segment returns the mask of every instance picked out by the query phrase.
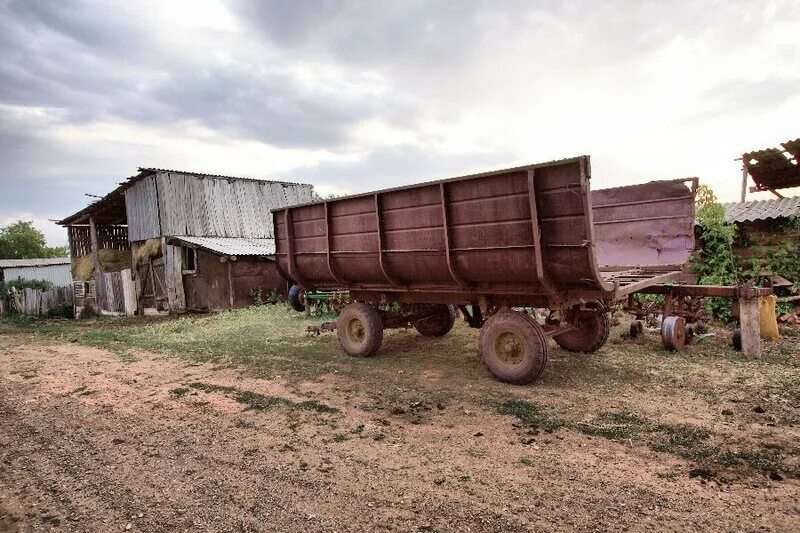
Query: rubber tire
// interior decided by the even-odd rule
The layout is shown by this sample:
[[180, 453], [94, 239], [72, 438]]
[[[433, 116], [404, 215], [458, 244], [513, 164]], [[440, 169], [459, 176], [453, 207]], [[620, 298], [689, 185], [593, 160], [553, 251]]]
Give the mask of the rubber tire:
[[292, 308], [296, 311], [301, 312], [305, 311], [304, 295], [304, 291], [303, 287], [298, 284], [293, 284], [290, 288], [288, 295], [288, 300]]
[[[503, 309], [490, 317], [481, 328], [479, 338], [479, 351], [481, 355], [481, 360], [491, 374], [497, 379], [504, 382], [517, 385], [529, 384], [534, 381], [543, 373], [548, 359], [549, 349], [546, 336], [542, 328], [536, 321], [526, 314], [507, 309]], [[505, 332], [512, 332], [522, 337], [525, 351], [522, 362], [517, 365], [510, 365], [502, 361], [494, 355], [493, 347], [496, 337]]]
[[571, 330], [554, 337], [555, 342], [562, 348], [570, 352], [583, 353], [592, 353], [602, 348], [607, 341], [611, 330], [610, 319], [610, 313], [606, 312], [603, 304], [597, 301], [588, 302], [588, 306], [596, 308], [598, 312], [592, 313], [581, 313], [580, 328]]
[[[375, 307], [365, 303], [357, 302], [347, 305], [341, 312], [337, 321], [337, 335], [341, 346], [346, 353], [354, 357], [372, 357], [378, 352], [382, 343], [384, 326], [382, 318]], [[347, 333], [347, 324], [354, 319], [360, 320], [364, 329], [364, 339], [360, 342], [355, 342], [350, 339]]]
[[446, 335], [452, 328], [455, 322], [455, 314], [450, 306], [443, 304], [432, 304], [425, 307], [424, 314], [430, 314], [429, 318], [415, 321], [413, 324], [414, 328], [422, 335], [428, 337], [440, 337]]

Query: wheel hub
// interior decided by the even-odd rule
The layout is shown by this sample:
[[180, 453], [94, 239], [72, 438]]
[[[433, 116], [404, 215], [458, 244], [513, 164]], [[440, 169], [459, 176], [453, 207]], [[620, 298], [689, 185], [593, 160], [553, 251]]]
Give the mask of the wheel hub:
[[363, 323], [360, 319], [356, 318], [352, 318], [347, 324], [347, 328], [346, 329], [348, 338], [353, 342], [359, 344], [363, 342], [366, 336], [366, 332], [365, 327]]
[[524, 341], [520, 336], [512, 332], [503, 332], [496, 337], [493, 346], [496, 356], [503, 362], [510, 365], [517, 365], [521, 363], [524, 357]]

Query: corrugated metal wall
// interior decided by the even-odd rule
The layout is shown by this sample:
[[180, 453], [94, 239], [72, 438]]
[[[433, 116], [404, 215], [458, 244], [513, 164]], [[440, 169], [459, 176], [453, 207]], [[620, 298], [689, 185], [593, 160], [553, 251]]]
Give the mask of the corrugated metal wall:
[[4, 275], [4, 279], [6, 282], [18, 279], [28, 279], [43, 280], [51, 282], [55, 287], [70, 286], [72, 281], [70, 267], [69, 263], [61, 265], [34, 266], [28, 267], [8, 267], [3, 269]]
[[273, 238], [271, 209], [311, 201], [311, 185], [288, 185], [266, 181], [230, 180], [168, 172], [164, 172], [137, 182], [126, 193], [126, 206], [130, 241], [138, 241], [163, 235], [168, 236], [183, 235], [258, 238]]

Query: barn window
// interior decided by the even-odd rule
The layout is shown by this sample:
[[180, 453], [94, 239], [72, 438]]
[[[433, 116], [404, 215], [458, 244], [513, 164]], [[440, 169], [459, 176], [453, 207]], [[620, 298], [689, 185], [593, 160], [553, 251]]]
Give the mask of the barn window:
[[183, 265], [182, 274], [192, 274], [196, 273], [197, 269], [196, 262], [196, 249], [188, 247], [183, 247]]

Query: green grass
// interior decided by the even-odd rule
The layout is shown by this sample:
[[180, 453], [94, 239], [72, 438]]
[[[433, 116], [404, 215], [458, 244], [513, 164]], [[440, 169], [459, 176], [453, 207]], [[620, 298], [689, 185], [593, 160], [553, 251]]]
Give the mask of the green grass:
[[315, 400], [309, 400], [297, 402], [281, 397], [265, 395], [251, 391], [243, 390], [230, 386], [225, 386], [201, 382], [193, 382], [188, 384], [189, 388], [201, 391], [207, 393], [220, 393], [225, 395], [244, 405], [247, 410], [268, 410], [275, 407], [284, 406], [300, 410], [312, 411], [320, 413], [335, 413], [340, 411], [336, 408], [332, 407]]
[[[762, 359], [752, 361], [728, 347], [728, 330], [712, 325], [716, 336], [701, 340], [679, 353], [664, 351], [657, 333], [650, 332], [633, 342], [620, 337], [629, 325], [624, 322], [613, 330], [608, 344], [595, 355], [583, 356], [568, 353], [551, 344], [551, 357], [543, 377], [530, 387], [514, 387], [492, 380], [475, 355], [478, 332], [459, 322], [446, 337], [431, 339], [406, 330], [387, 330], [380, 354], [374, 358], [350, 358], [342, 353], [335, 334], [307, 335], [306, 327], [322, 322], [279, 306], [262, 306], [214, 314], [173, 317], [100, 317], [83, 320], [46, 319], [28, 320], [0, 318], [0, 334], [14, 335], [20, 345], [39, 338], [103, 348], [116, 354], [124, 361], [135, 361], [133, 353], [146, 352], [172, 355], [193, 363], [213, 363], [213, 369], [236, 368], [252, 378], [279, 378], [290, 386], [336, 374], [349, 383], [341, 393], [366, 397], [358, 403], [366, 410], [380, 410], [417, 404], [442, 405], [442, 409], [458, 409], [464, 404], [470, 412], [482, 405], [499, 414], [511, 416], [528, 430], [557, 431], [561, 428], [622, 443], [644, 446], [698, 463], [792, 475], [792, 462], [797, 450], [767, 450], [754, 437], [744, 442], [700, 426], [665, 423], [651, 413], [642, 413], [634, 398], [644, 396], [669, 403], [679, 399], [701, 402], [709, 412], [719, 413], [723, 407], [735, 409], [725, 423], [766, 423], [795, 428], [800, 422], [796, 407], [800, 402], [800, 347], [794, 332], [784, 331], [781, 342], [764, 342]], [[316, 400], [295, 401], [214, 384], [197, 382], [173, 389], [172, 396], [179, 398], [191, 391], [227, 395], [249, 410], [288, 409], [287, 417], [298, 417], [300, 412], [334, 413], [337, 409]], [[605, 411], [610, 402], [629, 406], [613, 411]], [[757, 403], [764, 406], [766, 414], [755, 414], [751, 408]], [[429, 423], [427, 416], [411, 423]], [[37, 377], [32, 370], [25, 378]]]
[[541, 429], [547, 431], [553, 431], [566, 425], [565, 421], [548, 413], [540, 406], [530, 401], [511, 399], [497, 405], [495, 410], [500, 414], [512, 416], [516, 418], [522, 423], [534, 429]]

